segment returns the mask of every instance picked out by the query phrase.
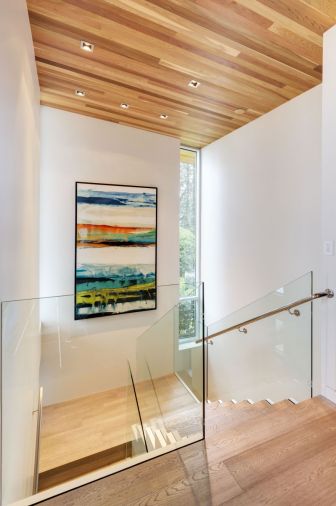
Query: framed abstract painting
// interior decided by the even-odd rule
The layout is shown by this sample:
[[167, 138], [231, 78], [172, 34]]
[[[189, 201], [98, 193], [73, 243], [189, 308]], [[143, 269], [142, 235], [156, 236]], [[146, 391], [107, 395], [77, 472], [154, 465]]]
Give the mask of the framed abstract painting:
[[76, 223], [75, 320], [117, 314], [156, 309], [156, 293], [157, 277], [156, 272], [157, 238], [157, 188], [76, 182]]

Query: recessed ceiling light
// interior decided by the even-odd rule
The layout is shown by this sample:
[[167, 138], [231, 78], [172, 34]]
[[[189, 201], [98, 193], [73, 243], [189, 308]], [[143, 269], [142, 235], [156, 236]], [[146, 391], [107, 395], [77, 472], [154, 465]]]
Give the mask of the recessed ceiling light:
[[81, 40], [80, 43], [80, 48], [84, 50], [85, 51], [89, 52], [93, 52], [94, 48], [94, 44], [91, 43], [83, 40]]
[[125, 103], [121, 103], [120, 106], [122, 109], [128, 109], [129, 108], [129, 104]]
[[78, 89], [76, 90], [75, 91], [75, 95], [80, 97], [84, 97], [86, 94], [85, 90]]
[[191, 80], [188, 84], [190, 87], [195, 88], [199, 87], [201, 83], [195, 80]]
[[166, 114], [160, 114], [160, 118], [165, 120], [166, 119], [168, 118], [168, 115]]

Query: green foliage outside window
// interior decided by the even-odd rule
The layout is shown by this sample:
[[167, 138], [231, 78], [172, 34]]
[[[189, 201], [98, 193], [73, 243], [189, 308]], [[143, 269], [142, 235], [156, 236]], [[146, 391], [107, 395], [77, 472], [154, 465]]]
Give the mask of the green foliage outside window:
[[[180, 178], [180, 297], [195, 297], [197, 290], [196, 284], [197, 280], [197, 209], [198, 202], [197, 189], [197, 152], [181, 149]], [[190, 338], [195, 337], [197, 330], [196, 319], [197, 321], [197, 308], [198, 300], [192, 299], [180, 302], [179, 315], [180, 338]]]

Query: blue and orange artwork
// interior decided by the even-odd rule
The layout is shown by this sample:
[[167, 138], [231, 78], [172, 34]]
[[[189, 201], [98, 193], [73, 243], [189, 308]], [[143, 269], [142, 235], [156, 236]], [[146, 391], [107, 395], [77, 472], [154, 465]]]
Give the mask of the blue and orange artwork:
[[156, 230], [157, 188], [151, 188], [108, 185], [89, 183], [76, 183], [76, 203], [77, 209], [76, 234], [75, 315], [75, 319], [80, 319], [153, 309], [156, 309]]

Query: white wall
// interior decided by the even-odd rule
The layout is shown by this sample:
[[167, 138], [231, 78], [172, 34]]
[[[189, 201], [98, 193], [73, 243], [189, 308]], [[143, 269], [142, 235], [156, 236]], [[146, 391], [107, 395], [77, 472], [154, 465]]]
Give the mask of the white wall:
[[[0, 259], [0, 300], [6, 300], [37, 296], [39, 287], [38, 276], [38, 224], [39, 202], [38, 182], [39, 128], [39, 89], [34, 59], [34, 54], [26, 4], [24, 0], [0, 1], [0, 30], [2, 41], [0, 47], [0, 64], [2, 69], [0, 83], [0, 176], [0, 226], [1, 236]], [[36, 317], [28, 304], [8, 306], [4, 309], [2, 327], [4, 332], [2, 350], [4, 367], [3, 371], [2, 426], [3, 441], [2, 484], [4, 504], [31, 494], [35, 437], [35, 415], [31, 412], [35, 409], [38, 383], [39, 337], [36, 327]]]
[[[336, 47], [336, 26], [324, 34], [323, 88], [322, 117], [322, 241], [332, 241], [335, 249], [336, 237], [336, 144], [335, 140], [336, 122], [336, 76], [335, 69]], [[336, 403], [336, 298], [324, 302], [321, 321], [322, 349], [323, 381], [323, 394]], [[322, 260], [321, 286], [336, 289], [336, 259], [334, 250], [333, 255], [323, 255]]]
[[[177, 284], [179, 280], [179, 260], [178, 237], [179, 215], [179, 140], [148, 132], [42, 106], [41, 119], [41, 222], [40, 226], [41, 246], [41, 292], [42, 296], [72, 294], [74, 289], [75, 197], [75, 181], [81, 181], [158, 187], [158, 238], [157, 267], [158, 285]], [[45, 321], [42, 376], [45, 386], [46, 404], [123, 385], [127, 382], [125, 365], [127, 358], [134, 359], [134, 341], [137, 336], [174, 304], [177, 294], [175, 289], [159, 289], [158, 310], [73, 322], [73, 298], [60, 302], [61, 329], [55, 327], [55, 322]], [[63, 370], [59, 366], [59, 348], [63, 355]], [[61, 347], [57, 344], [60, 330]]]
[[[202, 246], [202, 275], [206, 288], [206, 321], [211, 323], [295, 279], [311, 270], [317, 273], [319, 267], [320, 253], [321, 127], [321, 102], [322, 88], [318, 86], [253, 122], [208, 146], [202, 150]], [[213, 369], [221, 367], [216, 361], [216, 345], [211, 348]], [[317, 389], [319, 373], [318, 369], [315, 375]]]
[[1, 239], [0, 258], [0, 300], [8, 300], [36, 296], [38, 292], [38, 169], [39, 143], [39, 89], [26, 4], [25, 0], [14, 0], [9, 2], [1, 2], [0, 24], [2, 39], [0, 47], [0, 60], [3, 71], [1, 74], [0, 87], [1, 112], [0, 117], [0, 135], [1, 167], [0, 202], [1, 207], [0, 218]]

